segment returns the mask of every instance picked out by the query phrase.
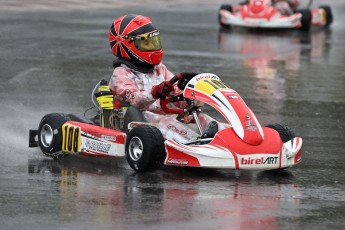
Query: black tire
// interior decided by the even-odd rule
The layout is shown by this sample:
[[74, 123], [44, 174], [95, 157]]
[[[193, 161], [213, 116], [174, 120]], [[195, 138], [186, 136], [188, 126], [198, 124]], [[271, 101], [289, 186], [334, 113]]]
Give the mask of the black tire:
[[122, 129], [122, 131], [126, 133], [127, 134], [129, 133], [128, 126], [129, 123], [134, 121], [141, 122], [146, 122], [146, 121], [142, 113], [138, 108], [134, 106], [129, 106], [124, 117], [124, 121]]
[[220, 10], [226, 10], [232, 13], [233, 12], [233, 8], [232, 5], [226, 4], [222, 4], [219, 10], [218, 19], [218, 21], [220, 25], [222, 28], [231, 29], [231, 25], [225, 24], [221, 22], [221, 17]]
[[296, 137], [295, 133], [293, 132], [291, 128], [285, 125], [277, 124], [270, 124], [265, 127], [267, 127], [276, 130], [279, 134], [283, 143], [284, 143]]
[[232, 13], [233, 12], [233, 8], [232, 5], [226, 4], [222, 4], [220, 8], [222, 10], [226, 10]]
[[322, 9], [325, 11], [326, 15], [326, 23], [325, 27], [329, 27], [331, 23], [332, 25], [333, 21], [333, 14], [330, 6], [326, 5], [322, 5], [318, 7]]
[[311, 10], [309, 9], [302, 9], [298, 11], [302, 14], [301, 23], [302, 25], [300, 29], [304, 31], [309, 31], [311, 26], [312, 18]]
[[41, 150], [45, 155], [52, 157], [57, 157], [62, 148], [62, 126], [65, 122], [70, 120], [68, 116], [64, 114], [60, 113], [52, 113], [44, 116], [41, 120], [38, 129], [38, 143]]
[[125, 145], [126, 157], [127, 161], [132, 169], [139, 172], [152, 171], [156, 170], [162, 165], [164, 161], [166, 156], [164, 144], [164, 139], [160, 131], [156, 127], [150, 126], [141, 126], [135, 127], [131, 130], [127, 136]]

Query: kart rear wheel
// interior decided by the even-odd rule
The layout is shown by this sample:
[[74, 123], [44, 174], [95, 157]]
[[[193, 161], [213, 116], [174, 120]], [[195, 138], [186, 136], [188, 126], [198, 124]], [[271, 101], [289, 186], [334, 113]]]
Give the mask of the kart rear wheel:
[[65, 114], [59, 113], [52, 113], [44, 116], [41, 120], [38, 129], [38, 143], [41, 150], [45, 155], [52, 157], [57, 157], [62, 148], [62, 126], [65, 122], [71, 120]]
[[296, 137], [295, 133], [293, 132], [291, 128], [285, 125], [277, 124], [270, 124], [265, 127], [267, 127], [276, 130], [279, 134], [283, 142], [284, 143]]
[[134, 121], [141, 122], [146, 122], [146, 121], [142, 113], [138, 108], [134, 106], [129, 106], [124, 117], [124, 120], [122, 130], [124, 132], [127, 134], [129, 133], [128, 126], [129, 123]]
[[322, 9], [325, 11], [326, 17], [326, 23], [325, 27], [329, 27], [329, 26], [333, 21], [333, 14], [330, 6], [326, 5], [322, 5], [318, 7]]
[[227, 4], [223, 4], [223, 6], [222, 4], [219, 10], [218, 19], [219, 23], [222, 28], [231, 29], [231, 25], [226, 24], [222, 23], [221, 18], [222, 17], [220, 13], [220, 10], [225, 10], [232, 13], [233, 11], [232, 5]]
[[160, 131], [156, 127], [150, 126], [141, 126], [135, 127], [131, 130], [127, 136], [125, 146], [126, 158], [131, 168], [138, 172], [153, 171], [159, 168], [163, 163], [165, 159], [166, 155], [164, 145], [164, 140], [162, 135]]
[[298, 10], [300, 11], [298, 12], [302, 14], [301, 23], [302, 25], [300, 29], [304, 31], [309, 31], [311, 26], [312, 15], [310, 9], [300, 9], [302, 10]]

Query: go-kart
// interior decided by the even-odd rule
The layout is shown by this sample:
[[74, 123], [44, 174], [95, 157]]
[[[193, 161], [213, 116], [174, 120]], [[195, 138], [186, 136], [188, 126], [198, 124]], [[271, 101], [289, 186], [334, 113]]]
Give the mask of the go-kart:
[[[211, 73], [202, 73], [188, 79], [183, 74], [175, 76], [169, 81], [173, 84], [177, 83], [183, 93], [160, 100], [161, 108], [168, 114], [176, 114], [176, 122], [182, 122], [199, 132], [200, 136], [188, 142], [181, 143], [173, 139], [165, 139], [155, 123], [147, 123], [141, 113], [136, 107], [124, 107], [119, 101], [112, 93], [104, 82], [96, 86], [93, 94], [97, 101], [93, 100], [100, 112], [98, 121], [96, 116], [92, 118], [80, 117], [70, 114], [53, 113], [45, 115], [40, 122], [37, 130], [30, 130], [29, 141], [29, 147], [39, 147], [45, 155], [56, 158], [72, 154], [77, 154], [101, 157], [126, 157], [128, 163], [135, 171], [152, 171], [157, 169], [163, 164], [168, 165], [225, 169], [247, 169], [260, 170], [283, 169], [297, 164], [301, 161], [302, 143], [302, 137], [296, 137], [293, 131], [286, 125], [272, 124], [262, 127], [257, 118], [238, 93], [224, 84], [219, 77]], [[206, 104], [216, 110], [224, 119], [223, 123], [227, 125], [225, 129], [218, 129], [217, 121], [212, 121], [204, 131], [197, 116], [201, 113], [201, 107]], [[176, 102], [186, 104], [183, 108], [175, 107]]]
[[312, 4], [312, 0], [309, 1], [307, 8], [300, 9], [296, 9], [288, 13], [283, 12], [277, 8], [278, 4], [288, 4], [285, 2], [277, 2], [273, 4], [271, 0], [249, 0], [241, 4], [232, 6], [228, 4], [224, 4], [220, 6], [218, 20], [221, 27], [229, 29], [233, 26], [251, 28], [276, 29], [291, 29], [295, 28], [307, 31], [310, 30], [311, 26], [328, 27], [333, 21], [333, 16], [331, 7], [327, 5], [323, 5], [316, 8], [310, 9], [310, 5]]

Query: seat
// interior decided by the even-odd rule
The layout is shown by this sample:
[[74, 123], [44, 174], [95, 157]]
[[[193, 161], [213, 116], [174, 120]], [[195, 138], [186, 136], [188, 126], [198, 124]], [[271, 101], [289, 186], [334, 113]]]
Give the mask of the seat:
[[210, 122], [209, 122], [204, 132], [201, 136], [201, 139], [208, 138], [213, 138], [218, 131], [219, 130], [218, 123], [216, 121], [212, 121]]

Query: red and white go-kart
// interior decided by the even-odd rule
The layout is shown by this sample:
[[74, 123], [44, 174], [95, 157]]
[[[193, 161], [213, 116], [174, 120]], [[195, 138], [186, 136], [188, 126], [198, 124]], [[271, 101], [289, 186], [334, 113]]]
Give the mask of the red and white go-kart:
[[309, 30], [311, 26], [328, 27], [333, 21], [333, 14], [330, 6], [326, 5], [319, 6], [318, 8], [309, 8], [312, 2], [310, 0], [307, 8], [299, 9], [290, 9], [289, 13], [279, 10], [285, 6], [279, 7], [280, 4], [289, 4], [284, 1], [258, 0], [249, 0], [242, 4], [238, 5], [234, 5], [224, 4], [220, 6], [218, 19], [221, 26], [229, 29], [233, 26], [251, 28], [274, 29], [282, 29], [287, 28], [291, 29], [295, 28], [303, 30]]
[[[70, 114], [53, 113], [45, 115], [42, 119], [37, 130], [30, 130], [29, 147], [39, 147], [44, 154], [55, 158], [72, 154], [102, 157], [126, 157], [128, 163], [135, 171], [152, 171], [158, 169], [162, 164], [178, 166], [214, 168], [219, 169], [237, 169], [262, 170], [283, 169], [297, 164], [301, 161], [302, 143], [302, 137], [296, 137], [293, 131], [286, 125], [273, 124], [262, 127], [256, 116], [236, 91], [226, 86], [219, 77], [211, 73], [203, 73], [195, 76], [184, 85], [183, 94], [161, 100], [161, 107], [167, 114], [176, 114], [176, 122], [184, 122], [186, 117], [193, 117], [193, 122], [185, 124], [200, 132], [200, 137], [187, 143], [180, 143], [173, 139], [164, 140], [162, 134], [155, 124], [145, 122], [140, 113], [135, 107], [129, 107], [123, 117], [123, 109], [113, 100], [114, 96], [101, 90], [92, 93], [103, 99], [97, 101], [101, 106], [100, 124], [94, 120]], [[203, 130], [198, 119], [201, 109], [206, 103], [224, 117], [223, 123], [228, 127], [223, 129], [209, 129]], [[176, 101], [186, 101], [186, 107], [182, 109], [172, 106]], [[182, 80], [176, 76], [170, 80], [173, 84]], [[124, 123], [123, 129], [119, 130], [120, 124]]]

